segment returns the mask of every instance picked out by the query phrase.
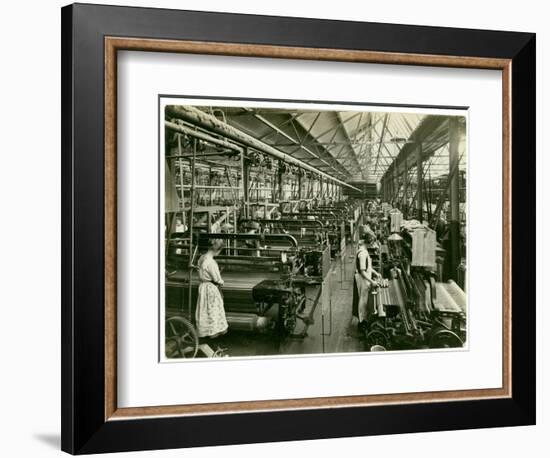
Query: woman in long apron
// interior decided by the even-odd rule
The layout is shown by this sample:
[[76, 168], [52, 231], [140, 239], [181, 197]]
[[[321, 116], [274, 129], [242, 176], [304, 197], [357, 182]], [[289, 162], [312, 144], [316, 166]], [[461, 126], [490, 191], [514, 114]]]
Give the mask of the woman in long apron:
[[211, 239], [209, 242], [209, 247], [207, 252], [199, 258], [198, 265], [198, 270], [200, 282], [198, 290], [197, 306], [195, 315], [197, 328], [199, 337], [207, 337], [214, 338], [226, 333], [228, 328], [223, 301], [223, 297], [219, 288], [223, 286], [224, 282], [220, 274], [219, 267], [214, 257], [220, 253], [224, 244], [223, 240], [217, 239]]
[[372, 287], [380, 284], [379, 281], [382, 280], [382, 276], [372, 268], [372, 261], [368, 252], [366, 240], [360, 240], [358, 250], [356, 254], [356, 268], [354, 278], [352, 310], [352, 314], [358, 318], [358, 327], [360, 331], [366, 329], [370, 320], [378, 311], [373, 308], [369, 308], [369, 293]]

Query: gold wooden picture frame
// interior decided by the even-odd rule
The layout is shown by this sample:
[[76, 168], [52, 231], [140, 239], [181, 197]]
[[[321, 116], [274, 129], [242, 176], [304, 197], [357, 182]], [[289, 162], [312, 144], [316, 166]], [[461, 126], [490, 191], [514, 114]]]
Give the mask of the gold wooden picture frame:
[[[534, 297], [534, 290], [525, 292], [536, 268], [533, 259], [516, 255], [534, 248], [534, 94], [535, 38], [533, 34], [326, 21], [89, 5], [72, 5], [63, 9], [63, 206], [63, 391], [62, 448], [71, 453], [84, 453], [253, 442], [496, 426], [534, 424], [535, 416], [534, 307], [523, 309]], [[119, 407], [117, 400], [117, 252], [117, 173], [117, 60], [120, 51], [190, 54], [312, 61], [343, 62], [496, 70], [502, 73], [502, 275], [502, 386], [498, 388], [291, 399], [157, 406]], [[236, 418], [252, 432], [254, 438], [233, 426]], [[207, 434], [209, 424], [223, 431], [214, 438]], [[282, 39], [280, 30], [300, 30]], [[228, 20], [234, 25], [230, 30], [217, 27]], [[299, 432], [290, 426], [297, 421], [304, 426]], [[422, 35], [430, 40], [413, 40]], [[155, 433], [163, 427], [163, 436]], [[396, 415], [405, 421], [395, 422]], [[86, 63], [79, 56], [87, 55]]]
[[[305, 409], [327, 407], [362, 406], [375, 404], [408, 403], [491, 398], [505, 398], [511, 396], [511, 330], [510, 325], [511, 251], [511, 230], [510, 207], [511, 185], [510, 136], [511, 126], [510, 85], [511, 59], [498, 59], [360, 51], [202, 42], [105, 37], [105, 258], [105, 350], [105, 393], [105, 419], [168, 415], [207, 414], [229, 412], [248, 412], [283, 409]], [[315, 398], [165, 406], [147, 406], [136, 408], [117, 408], [116, 395], [117, 390], [116, 377], [116, 212], [116, 121], [117, 51], [168, 52], [172, 53], [291, 59], [450, 67], [498, 70], [502, 72], [503, 89], [502, 96], [502, 154], [503, 174], [502, 178], [503, 216], [502, 224], [503, 236], [503, 282], [502, 305], [503, 318], [502, 343], [502, 376], [503, 384], [501, 388], [374, 395]]]

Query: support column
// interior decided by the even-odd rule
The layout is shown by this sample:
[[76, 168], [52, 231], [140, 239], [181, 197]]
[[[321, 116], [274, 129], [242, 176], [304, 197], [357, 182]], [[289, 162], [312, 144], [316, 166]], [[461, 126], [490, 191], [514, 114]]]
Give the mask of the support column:
[[390, 165], [387, 172], [388, 178], [388, 187], [389, 185], [388, 192], [388, 203], [392, 204], [391, 203], [393, 200], [395, 186], [394, 182], [394, 178], [392, 170]]
[[248, 149], [246, 147], [242, 155], [242, 160], [243, 182], [243, 195], [245, 210], [245, 218], [250, 218], [249, 205], [249, 189], [250, 165], [247, 158], [246, 159]]
[[459, 238], [460, 224], [459, 176], [459, 154], [458, 150], [460, 137], [458, 119], [456, 116], [449, 119], [449, 186], [450, 211], [449, 232], [450, 253], [449, 272], [449, 277], [456, 281], [458, 276], [457, 268], [460, 262], [460, 242]]
[[408, 183], [409, 179], [408, 174], [408, 161], [406, 157], [405, 159], [403, 175], [403, 187], [404, 187], [403, 191], [403, 195], [401, 209], [403, 213], [404, 218], [408, 220]]
[[[191, 160], [191, 176], [190, 199], [189, 233], [189, 256], [188, 261], [189, 275], [188, 279], [191, 286], [192, 282], [192, 277], [193, 271], [192, 267], [193, 263], [194, 243], [194, 239], [193, 235], [194, 229], [194, 220], [195, 198], [195, 174], [196, 158], [198, 143], [198, 138], [193, 138], [193, 152]], [[192, 306], [192, 288], [189, 288], [188, 293], [188, 317], [193, 323]]]
[[393, 201], [394, 189], [394, 179], [392, 171], [391, 166], [389, 167], [387, 172], [388, 176], [388, 183], [389, 187], [388, 192], [388, 203], [392, 204], [390, 203]]
[[416, 158], [417, 168], [417, 219], [421, 222], [423, 222], [423, 158], [422, 143], [418, 141], [417, 146]]
[[277, 175], [277, 191], [276, 195], [275, 193], [272, 194], [274, 202], [283, 200], [284, 195], [283, 190], [283, 173], [280, 168], [278, 168]]
[[399, 187], [400, 189], [399, 181], [398, 164], [396, 159], [393, 165], [393, 169], [392, 173], [394, 185], [394, 191], [392, 199], [392, 206], [397, 207], [398, 201]]
[[[185, 196], [184, 177], [183, 179], [184, 171], [184, 167], [182, 155], [183, 155], [181, 139], [181, 134], [178, 134], [178, 150], [179, 160], [178, 158], [180, 184], [181, 200], [182, 224], [187, 227], [187, 216], [185, 206]], [[174, 174], [174, 178], [173, 182], [175, 183], [175, 167], [172, 167], [172, 173]], [[170, 159], [171, 164], [175, 163], [174, 159]]]

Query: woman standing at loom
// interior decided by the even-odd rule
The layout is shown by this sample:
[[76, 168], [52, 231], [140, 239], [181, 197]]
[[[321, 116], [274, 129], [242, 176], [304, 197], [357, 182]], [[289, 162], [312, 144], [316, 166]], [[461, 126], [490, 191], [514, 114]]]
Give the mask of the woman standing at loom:
[[352, 304], [352, 315], [358, 318], [358, 327], [360, 331], [364, 331], [368, 326], [370, 319], [380, 311], [376, 307], [377, 304], [369, 304], [369, 293], [372, 287], [379, 286], [385, 286], [382, 277], [372, 266], [372, 260], [368, 252], [367, 245], [371, 238], [359, 240], [359, 244], [355, 259], [355, 269]]
[[195, 315], [197, 328], [199, 337], [207, 337], [214, 338], [226, 333], [228, 328], [223, 301], [223, 297], [219, 288], [225, 283], [221, 277], [218, 265], [214, 258], [221, 252], [224, 244], [223, 240], [217, 239], [210, 239], [208, 243], [208, 251], [198, 259], [198, 270], [200, 282], [198, 290], [197, 306]]

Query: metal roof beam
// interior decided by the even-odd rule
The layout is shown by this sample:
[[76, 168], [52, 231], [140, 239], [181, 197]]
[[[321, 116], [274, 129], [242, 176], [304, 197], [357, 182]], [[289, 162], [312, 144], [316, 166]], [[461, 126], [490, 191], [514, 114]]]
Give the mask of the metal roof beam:
[[324, 172], [271, 146], [212, 116], [194, 107], [188, 106], [167, 105], [165, 109], [165, 116], [177, 118], [207, 130], [223, 136], [238, 143], [242, 144], [312, 172], [316, 173], [340, 184], [358, 190], [346, 182]]

